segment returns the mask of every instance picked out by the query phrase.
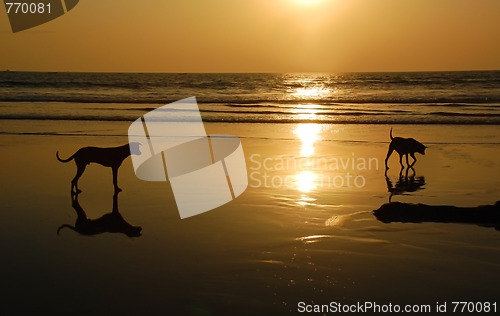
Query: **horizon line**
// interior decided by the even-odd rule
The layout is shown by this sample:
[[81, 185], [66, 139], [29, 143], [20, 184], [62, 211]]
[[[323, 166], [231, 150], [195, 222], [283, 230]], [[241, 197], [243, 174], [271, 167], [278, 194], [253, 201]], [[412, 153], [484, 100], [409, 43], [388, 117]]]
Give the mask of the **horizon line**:
[[158, 72], [148, 71], [70, 71], [72, 70], [63, 71], [30, 70], [15, 70], [5, 69], [0, 71], [0, 73], [12, 72], [13, 73], [85, 73], [108, 74], [294, 74], [292, 73], [301, 74], [305, 74], [309, 73], [313, 74], [337, 74], [360, 73], [427, 73], [450, 72], [498, 72], [500, 69], [483, 69], [461, 70], [418, 70], [384, 71], [293, 71], [285, 72], [281, 71], [271, 72], [264, 72], [260, 71], [250, 72], [252, 71], [240, 72], [225, 71], [219, 72], [189, 71], [185, 72], [177, 71]]

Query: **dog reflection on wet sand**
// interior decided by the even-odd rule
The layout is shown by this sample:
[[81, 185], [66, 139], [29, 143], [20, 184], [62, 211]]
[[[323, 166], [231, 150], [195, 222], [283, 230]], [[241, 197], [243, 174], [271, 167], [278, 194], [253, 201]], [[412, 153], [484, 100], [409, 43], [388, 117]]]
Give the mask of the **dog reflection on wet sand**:
[[[391, 203], [391, 200], [394, 195], [405, 195], [406, 193], [415, 192], [424, 189], [425, 184], [426, 184], [424, 176], [416, 177], [416, 173], [414, 167], [409, 167], [411, 168], [407, 168], [404, 177], [403, 174], [404, 168], [402, 168], [399, 175], [399, 179], [397, 181], [394, 186], [390, 178], [385, 174], [388, 191], [390, 194], [389, 199], [389, 203]], [[412, 169], [412, 173], [409, 176], [409, 170]]]
[[64, 224], [59, 227], [57, 231], [58, 236], [63, 228], [68, 228], [82, 235], [90, 236], [108, 232], [109, 233], [121, 233], [126, 235], [129, 237], [137, 237], [141, 236], [142, 227], [134, 226], [127, 223], [119, 212], [118, 207], [118, 191], [113, 196], [113, 207], [112, 212], [106, 214], [96, 219], [88, 219], [86, 213], [79, 203], [78, 198], [78, 194], [71, 194], [72, 201], [72, 205], [77, 214], [77, 218], [74, 226], [68, 224]]

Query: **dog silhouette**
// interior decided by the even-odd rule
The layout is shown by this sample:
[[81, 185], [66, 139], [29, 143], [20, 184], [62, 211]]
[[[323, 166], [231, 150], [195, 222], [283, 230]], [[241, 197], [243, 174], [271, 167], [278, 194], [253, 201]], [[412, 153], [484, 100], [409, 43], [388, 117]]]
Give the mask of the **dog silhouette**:
[[137, 237], [141, 236], [142, 227], [138, 226], [134, 226], [125, 221], [118, 209], [118, 192], [115, 192], [113, 196], [113, 207], [112, 212], [105, 214], [99, 218], [95, 219], [88, 219], [86, 213], [79, 203], [78, 198], [78, 194], [71, 194], [72, 202], [72, 206], [78, 215], [74, 226], [68, 224], [64, 224], [59, 227], [57, 231], [58, 236], [62, 228], [69, 228], [77, 232], [82, 235], [91, 236], [107, 232], [112, 233], [121, 233], [126, 235], [129, 237]]
[[120, 192], [121, 190], [118, 186], [117, 182], [118, 170], [124, 160], [125, 159], [132, 154], [137, 155], [141, 154], [140, 148], [140, 143], [130, 143], [122, 146], [109, 148], [91, 147], [85, 147], [80, 149], [67, 159], [61, 159], [56, 151], [56, 156], [59, 161], [65, 163], [74, 160], [77, 167], [77, 171], [75, 176], [71, 182], [71, 192], [76, 194], [82, 192], [78, 188], [78, 181], [85, 170], [86, 166], [92, 163], [97, 163], [107, 167], [112, 167], [113, 181], [115, 192]]
[[[392, 129], [391, 127], [390, 134], [391, 142], [389, 146], [388, 152], [385, 161], [386, 172], [389, 168], [387, 163], [390, 156], [395, 150], [399, 154], [401, 167], [404, 168], [402, 159], [405, 154], [406, 158], [407, 167], [410, 168], [416, 163], [415, 153], [419, 153], [425, 156], [425, 150], [427, 147], [421, 143], [412, 138], [392, 137]], [[414, 160], [411, 165], [409, 162], [408, 155], [410, 155]]]

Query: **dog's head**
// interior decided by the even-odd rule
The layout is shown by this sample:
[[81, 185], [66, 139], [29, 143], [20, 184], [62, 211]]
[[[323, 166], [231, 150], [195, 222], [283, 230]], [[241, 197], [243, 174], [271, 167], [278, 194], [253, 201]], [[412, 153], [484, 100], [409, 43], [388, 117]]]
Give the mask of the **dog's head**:
[[418, 144], [420, 145], [418, 149], [417, 148], [417, 152], [423, 155], [425, 155], [425, 149], [428, 148], [424, 145], [422, 144]]
[[128, 225], [131, 226], [123, 230], [123, 234], [124, 233], [129, 237], [140, 237], [141, 235], [142, 228], [139, 226], [134, 226]]
[[141, 155], [140, 146], [142, 145], [138, 142], [133, 142], [129, 144], [130, 149], [130, 153], [133, 155]]

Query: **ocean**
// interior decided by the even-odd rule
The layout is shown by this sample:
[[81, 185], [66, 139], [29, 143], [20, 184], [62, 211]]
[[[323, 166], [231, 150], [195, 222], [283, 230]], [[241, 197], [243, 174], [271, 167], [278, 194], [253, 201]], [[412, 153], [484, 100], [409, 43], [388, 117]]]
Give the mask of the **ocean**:
[[249, 123], [308, 123], [386, 124], [500, 124], [500, 71], [436, 72], [360, 73], [329, 74], [317, 73], [250, 74], [142, 73], [71, 73], [15, 72], [0, 72], [0, 120], [66, 120], [89, 121], [132, 121], [146, 112], [168, 103], [192, 96], [196, 97], [205, 122]]

